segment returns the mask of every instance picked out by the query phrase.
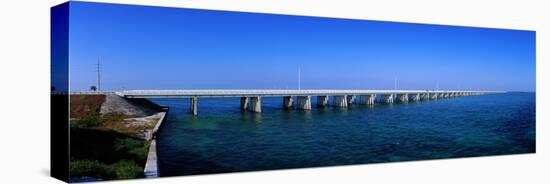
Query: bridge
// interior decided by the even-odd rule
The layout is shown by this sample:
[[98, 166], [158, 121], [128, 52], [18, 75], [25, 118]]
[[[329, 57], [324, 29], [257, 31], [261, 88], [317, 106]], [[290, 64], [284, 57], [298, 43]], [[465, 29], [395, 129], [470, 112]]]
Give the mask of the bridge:
[[190, 110], [193, 115], [197, 115], [199, 98], [240, 97], [240, 109], [255, 112], [261, 112], [261, 97], [282, 97], [282, 107], [286, 109], [294, 108], [305, 110], [311, 110], [312, 107], [311, 96], [317, 96], [316, 105], [319, 107], [332, 106], [341, 108], [345, 108], [352, 104], [373, 105], [376, 103], [403, 103], [411, 101], [433, 100], [449, 98], [469, 96], [499, 93], [503, 93], [503, 91], [468, 91], [456, 90], [452, 91], [432, 90], [128, 90], [115, 92], [118, 95], [127, 98], [186, 98], [190, 99]]

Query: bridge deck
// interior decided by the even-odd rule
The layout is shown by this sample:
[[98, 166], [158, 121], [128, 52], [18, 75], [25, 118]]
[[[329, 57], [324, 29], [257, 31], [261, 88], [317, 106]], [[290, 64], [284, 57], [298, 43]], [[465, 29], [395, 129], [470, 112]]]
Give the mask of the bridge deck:
[[178, 98], [201, 97], [241, 97], [264, 96], [326, 96], [349, 95], [360, 95], [377, 94], [381, 95], [386, 94], [404, 94], [427, 93], [458, 93], [465, 92], [481, 94], [486, 93], [498, 93], [498, 91], [461, 91], [455, 90], [449, 91], [437, 90], [129, 90], [125, 91], [115, 92], [119, 95], [128, 98]]

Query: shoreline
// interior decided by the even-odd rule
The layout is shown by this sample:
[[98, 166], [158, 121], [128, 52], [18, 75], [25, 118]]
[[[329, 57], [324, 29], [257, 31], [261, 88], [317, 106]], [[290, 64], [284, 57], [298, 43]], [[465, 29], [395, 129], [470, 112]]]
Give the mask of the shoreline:
[[154, 178], [159, 177], [158, 164], [158, 158], [156, 148], [156, 134], [160, 127], [164, 121], [166, 114], [169, 111], [165, 111], [163, 112], [159, 112], [163, 114], [162, 115], [153, 129], [151, 133], [150, 145], [149, 148], [146, 163], [144, 169], [144, 177], [147, 178]]

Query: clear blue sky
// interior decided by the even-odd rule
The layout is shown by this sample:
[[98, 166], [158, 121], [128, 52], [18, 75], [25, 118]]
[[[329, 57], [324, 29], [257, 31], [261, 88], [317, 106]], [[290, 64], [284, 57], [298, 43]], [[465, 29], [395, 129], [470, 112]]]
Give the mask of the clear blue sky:
[[524, 91], [535, 91], [535, 31], [524, 31], [432, 25], [309, 17], [186, 9], [72, 2], [70, 14], [70, 80], [71, 90], [86, 90], [96, 82], [95, 65], [99, 57], [102, 65], [102, 90], [125, 89], [203, 89], [207, 88], [224, 89], [296, 89], [298, 85], [298, 68], [301, 68], [301, 89], [393, 89], [395, 78], [399, 89], [434, 89], [439, 82], [439, 89], [474, 89]]

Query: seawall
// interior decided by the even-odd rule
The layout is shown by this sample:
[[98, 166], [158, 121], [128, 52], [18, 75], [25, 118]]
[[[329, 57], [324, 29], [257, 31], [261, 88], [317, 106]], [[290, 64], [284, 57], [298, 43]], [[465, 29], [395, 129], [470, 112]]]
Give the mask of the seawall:
[[156, 134], [163, 122], [166, 116], [167, 111], [163, 112], [160, 113], [162, 113], [161, 117], [158, 121], [152, 132], [151, 140], [149, 149], [147, 159], [144, 170], [144, 177], [147, 178], [154, 178], [159, 177], [158, 164], [158, 159], [156, 145]]

